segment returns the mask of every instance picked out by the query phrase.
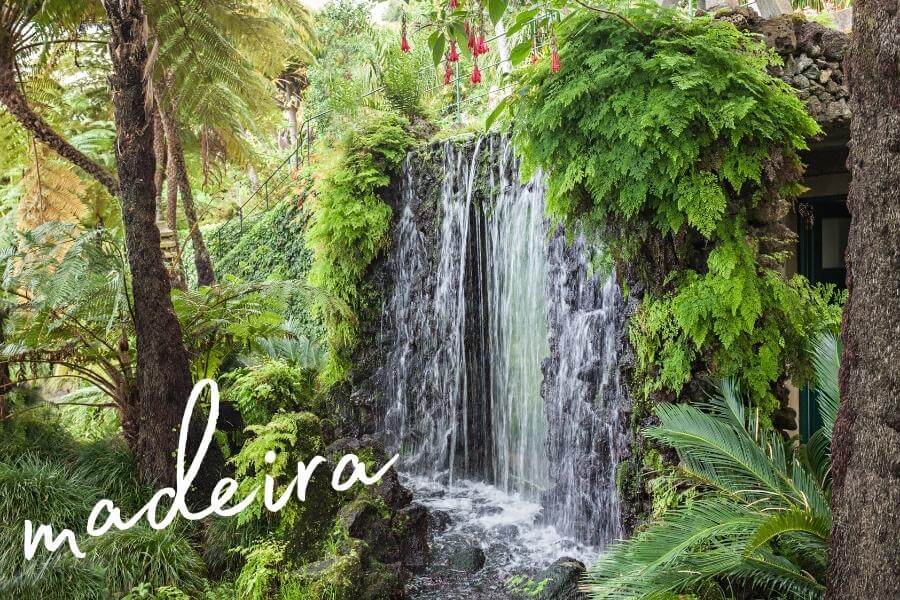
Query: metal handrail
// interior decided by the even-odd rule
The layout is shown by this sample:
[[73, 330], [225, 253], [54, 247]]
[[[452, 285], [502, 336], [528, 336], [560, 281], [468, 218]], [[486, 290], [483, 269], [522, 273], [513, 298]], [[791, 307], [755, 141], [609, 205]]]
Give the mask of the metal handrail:
[[[269, 210], [270, 202], [270, 182], [287, 166], [293, 162], [293, 168], [297, 170], [304, 164], [309, 162], [311, 153], [312, 132], [311, 128], [312, 122], [333, 112], [330, 108], [306, 118], [298, 128], [301, 133], [305, 130], [305, 136], [299, 133], [294, 147], [290, 153], [278, 164], [237, 209], [236, 213], [239, 220], [241, 232], [243, 228], [244, 209], [255, 198], [261, 195], [265, 198], [265, 210]], [[234, 220], [236, 216], [232, 215], [218, 226], [212, 233], [220, 244], [222, 230]], [[386, 90], [386, 86], [382, 85], [369, 91], [361, 96], [361, 100]], [[456, 85], [468, 76], [459, 74], [457, 69], [456, 76], [449, 82]], [[434, 67], [428, 67], [418, 70], [422, 72], [433, 71], [441, 64], [445, 63], [448, 59], [444, 58]], [[422, 93], [428, 93], [446, 85], [442, 83], [426, 88]], [[508, 61], [502, 59], [483, 68], [487, 69], [496, 67]], [[490, 93], [491, 91], [462, 99], [464, 101], [480, 98]], [[487, 42], [494, 41], [502, 35], [498, 34], [484, 40]], [[304, 136], [306, 143], [306, 154], [303, 156]], [[513, 84], [509, 84], [495, 91], [507, 89]], [[539, 15], [532, 18], [528, 23], [538, 20]], [[458, 97], [455, 103], [458, 108], [461, 101]], [[538, 46], [543, 47], [547, 43], [543, 43]]]

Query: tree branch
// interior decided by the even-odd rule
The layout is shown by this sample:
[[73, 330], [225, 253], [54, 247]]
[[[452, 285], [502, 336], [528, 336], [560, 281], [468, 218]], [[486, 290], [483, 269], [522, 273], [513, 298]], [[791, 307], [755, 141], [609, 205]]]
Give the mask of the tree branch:
[[622, 14], [604, 9], [592, 6], [580, 0], [574, 0], [574, 2], [585, 9], [616, 18], [620, 20], [628, 26], [649, 40], [649, 35], [641, 30], [631, 21]]

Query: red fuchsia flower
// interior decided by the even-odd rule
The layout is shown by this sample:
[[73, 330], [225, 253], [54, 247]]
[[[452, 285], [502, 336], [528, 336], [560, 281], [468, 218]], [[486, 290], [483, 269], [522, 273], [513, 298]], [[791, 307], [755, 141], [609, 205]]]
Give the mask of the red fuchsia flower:
[[552, 72], [557, 73], [561, 70], [561, 64], [557, 49], [554, 48], [551, 55], [551, 68]]
[[483, 34], [477, 41], [477, 53], [481, 55], [486, 54], [489, 49], [484, 37], [483, 38]]
[[458, 0], [450, 0], [449, 3], [449, 8], [450, 10], [454, 10], [458, 9], [459, 5]]
[[471, 84], [476, 85], [480, 83], [482, 79], [481, 73], [476, 63], [470, 78]]
[[455, 41], [450, 41], [450, 48], [447, 55], [447, 61], [451, 63], [456, 63], [459, 59], [459, 54], [457, 50]]
[[476, 37], [473, 32], [469, 32], [467, 40], [467, 46], [473, 54], [477, 55], [477, 51], [478, 45]]
[[444, 85], [448, 85], [451, 83], [453, 76], [453, 70], [448, 62], [445, 67], [444, 76], [444, 80], [443, 78]]
[[537, 64], [539, 61], [539, 57], [537, 53], [533, 50], [531, 54], [531, 59], [530, 59], [532, 64]]
[[404, 16], [402, 20], [401, 27], [401, 42], [400, 47], [403, 52], [410, 52], [410, 46], [407, 39], [407, 26], [406, 17]]

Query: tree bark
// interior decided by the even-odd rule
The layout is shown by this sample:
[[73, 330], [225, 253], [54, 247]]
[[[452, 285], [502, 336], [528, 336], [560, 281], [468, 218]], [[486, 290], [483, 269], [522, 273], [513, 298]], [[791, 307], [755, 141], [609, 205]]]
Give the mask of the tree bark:
[[32, 110], [18, 84], [13, 58], [0, 49], [0, 100], [15, 119], [39, 141], [63, 158], [81, 169], [100, 183], [114, 196], [118, 193], [118, 185], [114, 177], [101, 166], [78, 150], [53, 130], [42, 117]]
[[900, 353], [900, 197], [900, 67], [900, 14], [896, 1], [857, 0], [849, 68], [852, 110], [850, 167], [853, 175], [848, 204], [852, 219], [846, 256], [849, 298], [844, 309], [842, 327], [843, 351], [840, 376], [841, 405], [835, 426], [833, 441], [833, 526], [829, 549], [827, 598], [831, 600], [878, 600], [895, 598], [900, 577], [900, 369], [896, 360]]
[[166, 139], [169, 161], [173, 165], [170, 186], [176, 186], [180, 192], [182, 205], [185, 214], [194, 252], [194, 260], [197, 273], [197, 281], [200, 286], [209, 286], [215, 284], [215, 276], [210, 257], [204, 243], [192, 197], [192, 193], [184, 159], [184, 155], [180, 137], [180, 129], [177, 117], [177, 105], [173, 100], [169, 110], [160, 109]]
[[[4, 360], [0, 362], [0, 423], [6, 420], [9, 414], [9, 409], [7, 397], [8, 393], [12, 390], [13, 385], [10, 373], [9, 361]], [[0, 308], [0, 345], [5, 345], [5, 327], [11, 308], [8, 306]]]
[[289, 105], [284, 111], [289, 123], [290, 140], [293, 147], [297, 146], [299, 138], [298, 121], [298, 111], [297, 107], [293, 105]]
[[163, 127], [159, 112], [158, 100], [154, 105], [153, 125], [154, 127], [154, 152], [156, 160], [156, 167], [154, 179], [156, 199], [156, 218], [157, 222], [161, 222], [163, 218], [162, 211], [162, 201], [163, 183], [166, 178], [167, 166], [167, 158], [165, 138]]
[[[124, 429], [135, 432], [132, 448], [143, 480], [153, 485], [172, 485], [175, 480], [174, 454], [184, 408], [192, 387], [188, 353], [182, 340], [182, 332], [171, 302], [171, 289], [160, 246], [160, 235], [155, 220], [153, 129], [151, 120], [145, 111], [145, 92], [143, 80], [147, 57], [144, 11], [140, 0], [103, 0], [110, 26], [111, 87], [115, 113], [117, 166], [126, 246], [131, 274], [135, 309], [137, 400], [127, 408]], [[221, 467], [221, 455], [215, 447], [207, 458], [208, 465], [203, 472], [209, 476], [199, 483], [198, 489], [205, 489]], [[193, 448], [199, 440], [199, 427], [192, 423], [188, 442]]]

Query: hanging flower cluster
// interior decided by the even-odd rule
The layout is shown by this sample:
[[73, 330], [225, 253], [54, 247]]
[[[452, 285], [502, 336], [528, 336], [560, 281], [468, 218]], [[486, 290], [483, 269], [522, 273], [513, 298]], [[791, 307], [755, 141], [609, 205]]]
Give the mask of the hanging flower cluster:
[[401, 40], [400, 47], [402, 52], [410, 52], [410, 46], [407, 39], [407, 23], [405, 15], [403, 15], [401, 23]]
[[451, 63], [458, 62], [460, 57], [456, 46], [456, 42], [452, 39], [450, 42], [450, 47], [447, 54], [447, 61]]
[[467, 45], [473, 56], [473, 70], [469, 81], [475, 86], [482, 81], [482, 75], [478, 67], [478, 57], [488, 53], [489, 49], [484, 33], [484, 21], [483, 6], [479, 6], [477, 31], [468, 20], [465, 23], [465, 30], [467, 37]]
[[484, 30], [483, 19], [481, 19], [477, 31], [467, 20], [465, 26], [467, 37], [467, 45], [474, 57], [481, 55], [486, 54], [489, 50], [484, 34]]
[[481, 82], [482, 76], [476, 61], [474, 65], [473, 71], [470, 78], [471, 83], [476, 85]]

